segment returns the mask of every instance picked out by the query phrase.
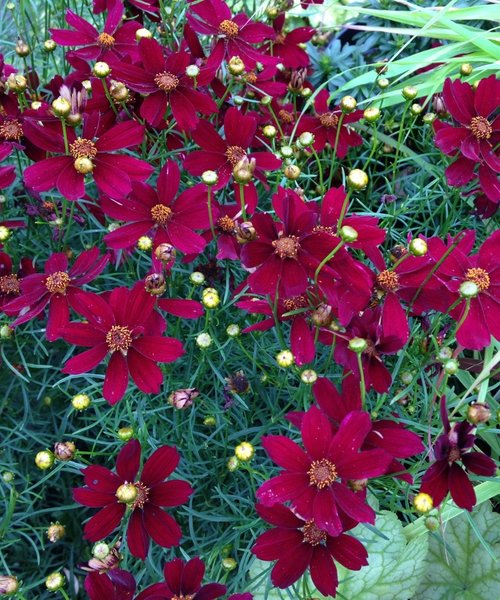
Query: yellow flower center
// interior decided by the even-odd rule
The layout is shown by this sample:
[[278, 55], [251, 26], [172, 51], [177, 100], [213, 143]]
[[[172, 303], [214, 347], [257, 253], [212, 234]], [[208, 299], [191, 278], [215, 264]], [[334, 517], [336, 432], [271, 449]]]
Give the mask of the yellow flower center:
[[470, 128], [472, 133], [478, 140], [485, 139], [489, 139], [492, 134], [492, 127], [488, 120], [484, 117], [480, 116], [476, 116], [471, 119]]
[[18, 141], [22, 138], [23, 134], [23, 129], [21, 123], [16, 119], [9, 119], [4, 122], [0, 127], [0, 135], [6, 140], [11, 141], [13, 140]]
[[171, 92], [177, 88], [179, 84], [179, 80], [177, 76], [169, 72], [161, 72], [154, 77], [154, 81], [158, 88], [162, 90], [167, 93]]
[[316, 546], [326, 541], [327, 537], [327, 532], [322, 530], [317, 527], [314, 521], [307, 521], [302, 529], [303, 535], [303, 541], [313, 546]]
[[106, 342], [110, 351], [111, 352], [120, 351], [125, 354], [132, 343], [132, 336], [131, 332], [129, 328], [125, 326], [113, 325], [106, 335]]
[[219, 229], [225, 233], [231, 233], [233, 232], [235, 228], [235, 224], [233, 220], [229, 216], [225, 215], [217, 219], [216, 224]]
[[242, 159], [246, 158], [246, 153], [244, 149], [238, 146], [230, 146], [225, 150], [225, 155], [229, 161], [234, 168]]
[[329, 113], [325, 113], [318, 115], [321, 125], [327, 128], [333, 128], [337, 126], [339, 119], [337, 115], [331, 112], [327, 112]]
[[312, 462], [310, 468], [307, 472], [310, 478], [310, 485], [315, 485], [318, 489], [323, 489], [331, 485], [336, 480], [338, 476], [335, 465], [327, 459], [320, 459], [322, 460]]
[[219, 28], [219, 33], [225, 36], [230, 39], [234, 39], [239, 34], [239, 28], [237, 24], [233, 21], [226, 19], [220, 23]]
[[273, 247], [275, 248], [275, 252], [281, 259], [290, 258], [296, 259], [298, 250], [300, 249], [300, 245], [297, 236], [290, 236], [288, 237], [282, 237], [272, 242]]
[[466, 280], [471, 281], [477, 285], [480, 291], [485, 291], [489, 288], [490, 284], [490, 278], [488, 272], [481, 268], [469, 268], [465, 274]]
[[17, 275], [11, 274], [0, 277], [0, 292], [4, 294], [11, 295], [20, 295], [20, 284]]
[[172, 216], [172, 211], [169, 207], [162, 204], [156, 204], [151, 209], [151, 216], [153, 220], [157, 223], [161, 225], [166, 225]]
[[70, 283], [71, 279], [69, 275], [65, 272], [61, 271], [57, 271], [47, 277], [45, 281], [45, 285], [47, 289], [50, 293], [54, 293], [65, 294], [67, 288]]
[[382, 290], [387, 291], [394, 291], [398, 289], [399, 285], [399, 278], [397, 274], [393, 271], [385, 270], [377, 275], [377, 281], [378, 285]]
[[114, 37], [107, 33], [103, 32], [98, 36], [97, 41], [98, 45], [106, 49], [110, 48], [114, 45], [115, 41]]
[[76, 159], [81, 158], [85, 158], [92, 159], [97, 155], [98, 151], [94, 143], [90, 140], [82, 138], [77, 138], [69, 147], [71, 155]]

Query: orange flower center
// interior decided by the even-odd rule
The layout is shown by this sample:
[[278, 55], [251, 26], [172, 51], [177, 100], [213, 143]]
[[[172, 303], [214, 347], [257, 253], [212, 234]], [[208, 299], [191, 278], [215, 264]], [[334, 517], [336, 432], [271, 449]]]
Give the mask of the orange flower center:
[[179, 84], [179, 80], [177, 76], [169, 72], [158, 73], [154, 78], [154, 81], [158, 88], [162, 90], [167, 93], [171, 92], [177, 88]]
[[313, 546], [316, 546], [326, 541], [327, 537], [327, 532], [322, 530], [317, 527], [314, 521], [307, 521], [302, 529], [303, 535], [303, 541]]
[[278, 116], [283, 123], [286, 124], [291, 124], [294, 122], [294, 118], [292, 114], [288, 111], [284, 109], [282, 109], [278, 112]]
[[489, 288], [490, 284], [490, 278], [488, 272], [481, 268], [469, 268], [465, 274], [466, 280], [471, 281], [477, 285], [480, 291], [485, 291]]
[[455, 462], [460, 459], [461, 455], [461, 453], [460, 449], [456, 446], [452, 446], [449, 451], [448, 456], [448, 461], [450, 464]]
[[476, 116], [471, 119], [470, 127], [472, 134], [478, 139], [489, 139], [492, 134], [492, 127], [488, 120], [481, 116]]
[[131, 332], [129, 328], [125, 326], [113, 325], [106, 335], [106, 342], [111, 353], [116, 351], [120, 351], [125, 354], [132, 343], [132, 336]]
[[377, 281], [378, 285], [382, 290], [387, 291], [394, 291], [398, 289], [399, 285], [399, 278], [397, 274], [393, 271], [385, 270], [377, 275]]
[[106, 49], [110, 48], [114, 45], [115, 41], [114, 37], [107, 33], [103, 32], [98, 36], [97, 41], [98, 45]]
[[137, 497], [131, 506], [132, 510], [134, 510], [137, 508], [142, 509], [147, 502], [149, 497], [149, 489], [146, 485], [139, 481], [134, 483], [134, 485], [137, 491]]
[[231, 233], [234, 231], [235, 227], [235, 223], [233, 219], [226, 215], [223, 216], [217, 219], [216, 223], [217, 227], [225, 233]]
[[237, 24], [233, 21], [226, 19], [220, 23], [219, 28], [219, 33], [225, 36], [230, 39], [234, 39], [239, 34], [239, 28]]
[[0, 277], [0, 292], [4, 294], [13, 295], [20, 295], [20, 286], [18, 278], [16, 274], [11, 274]]
[[92, 159], [97, 155], [98, 151], [94, 143], [90, 140], [83, 138], [77, 138], [70, 146], [70, 153], [75, 159], [84, 158]]
[[310, 478], [310, 485], [315, 485], [317, 488], [322, 489], [328, 487], [336, 480], [338, 476], [335, 465], [327, 459], [320, 459], [322, 460], [312, 462], [310, 468], [307, 472]]
[[313, 228], [313, 232], [316, 233], [324, 233], [329, 235], [333, 235], [337, 234], [333, 227], [328, 226], [318, 225]]
[[47, 289], [50, 293], [54, 293], [65, 294], [67, 288], [70, 283], [71, 279], [68, 273], [61, 271], [57, 271], [47, 277], [45, 281], [45, 285]]
[[272, 244], [275, 249], [275, 251], [281, 259], [290, 258], [296, 259], [299, 248], [300, 250], [300, 245], [297, 236], [290, 236], [288, 237], [282, 237], [278, 239], [273, 241]]
[[284, 299], [283, 304], [286, 311], [287, 312], [293, 311], [308, 306], [307, 298], [303, 295], [293, 297]]
[[22, 138], [23, 134], [23, 129], [21, 124], [18, 120], [14, 119], [9, 119], [4, 122], [0, 127], [0, 135], [4, 137], [4, 139], [9, 141], [14, 140], [18, 141]]
[[192, 594], [186, 595], [181, 594], [180, 596], [178, 595], [176, 595], [172, 596], [171, 600], [194, 600], [196, 594]]
[[157, 223], [161, 225], [166, 225], [172, 216], [172, 211], [169, 207], [162, 204], [156, 204], [151, 209], [151, 216], [153, 220]]
[[246, 153], [244, 149], [238, 146], [228, 146], [225, 152], [225, 156], [234, 168], [242, 159], [246, 158]]
[[339, 119], [337, 115], [331, 112], [327, 112], [329, 113], [325, 113], [318, 115], [321, 125], [327, 128], [333, 128], [337, 126]]

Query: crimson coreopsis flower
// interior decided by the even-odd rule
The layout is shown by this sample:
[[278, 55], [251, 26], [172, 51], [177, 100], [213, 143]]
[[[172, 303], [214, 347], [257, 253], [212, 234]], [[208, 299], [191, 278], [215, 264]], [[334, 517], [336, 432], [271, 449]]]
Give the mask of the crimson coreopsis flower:
[[284, 469], [282, 473], [261, 485], [257, 492], [258, 501], [267, 506], [290, 501], [292, 507], [303, 519], [314, 522], [315, 526], [333, 536], [339, 536], [344, 529], [338, 513], [342, 512], [357, 522], [374, 522], [375, 512], [348, 487], [347, 481], [373, 478], [385, 473], [392, 457], [380, 449], [359, 451], [371, 428], [369, 413], [361, 411], [353, 411], [346, 415], [335, 433], [327, 416], [314, 405], [304, 415], [301, 425], [302, 439], [305, 449], [284, 436], [265, 436], [261, 441], [271, 459]]
[[163, 243], [168, 243], [184, 253], [200, 254], [206, 244], [205, 239], [193, 230], [208, 228], [209, 222], [206, 187], [201, 184], [188, 189], [177, 196], [180, 180], [180, 171], [176, 161], [168, 160], [160, 172], [155, 189], [147, 184], [138, 182], [133, 184], [131, 193], [126, 199], [118, 200], [103, 197], [100, 205], [106, 214], [126, 224], [108, 234], [104, 238], [108, 246], [115, 249], [134, 247], [140, 237], [147, 234], [152, 234], [154, 248]]
[[[11, 165], [3, 166], [0, 165], [0, 190], [5, 188], [11, 185], [15, 181], [16, 177], [16, 171], [15, 166]], [[12, 153], [14, 149], [11, 144], [3, 143], [0, 146], [0, 163], [8, 157]]]
[[209, 58], [209, 62], [214, 68], [218, 68], [224, 59], [229, 60], [235, 56], [240, 58], [247, 68], [253, 69], [258, 61], [264, 64], [277, 63], [277, 60], [256, 49], [254, 45], [274, 37], [274, 32], [272, 28], [262, 23], [254, 22], [245, 14], [241, 13], [233, 16], [227, 4], [222, 0], [203, 0], [199, 2], [191, 2], [187, 16], [187, 20], [193, 30], [198, 33], [215, 36], [217, 40]]
[[433, 448], [434, 461], [422, 478], [421, 492], [429, 494], [433, 499], [434, 506], [438, 506], [449, 492], [456, 505], [469, 511], [473, 510], [476, 500], [474, 488], [466, 473], [470, 472], [480, 476], [493, 477], [496, 471], [496, 465], [493, 459], [480, 452], [470, 452], [476, 441], [474, 433], [475, 427], [466, 421], [450, 424], [448, 416], [445, 396], [441, 400], [440, 411], [445, 433], [439, 436]]
[[310, 27], [302, 27], [294, 29], [289, 32], [285, 32], [285, 13], [280, 13], [273, 21], [272, 25], [275, 33], [274, 39], [266, 46], [272, 55], [280, 58], [280, 62], [287, 68], [296, 69], [309, 66], [310, 60], [308, 54], [301, 46], [312, 38], [314, 34], [314, 29]]
[[336, 155], [340, 158], [344, 158], [351, 147], [355, 147], [361, 145], [363, 141], [360, 135], [351, 129], [349, 125], [360, 120], [363, 114], [361, 110], [356, 110], [349, 114], [344, 114], [340, 107], [330, 108], [328, 100], [330, 94], [326, 89], [322, 89], [317, 95], [314, 101], [315, 116], [306, 115], [302, 117], [299, 123], [297, 131], [299, 135], [304, 132], [309, 132], [313, 134], [315, 139], [313, 145], [314, 149], [320, 153], [323, 149], [328, 141], [332, 148], [336, 148]]
[[320, 263], [335, 247], [333, 238], [312, 231], [316, 223], [316, 215], [296, 193], [291, 190], [280, 188], [273, 197], [272, 203], [274, 210], [281, 222], [274, 221], [269, 213], [259, 213], [251, 219], [257, 233], [257, 239], [244, 245], [241, 252], [241, 259], [244, 266], [254, 271], [246, 279], [251, 291], [257, 294], [270, 294], [274, 297], [277, 293], [282, 298], [292, 297], [302, 294], [308, 287], [310, 277], [314, 277], [315, 269]]
[[315, 586], [320, 593], [327, 596], [335, 596], [338, 583], [338, 577], [335, 561], [352, 570], [358, 570], [368, 563], [368, 554], [361, 542], [349, 535], [342, 533], [336, 536], [332, 536], [313, 521], [304, 519], [283, 505], [265, 506], [257, 504], [256, 509], [260, 517], [276, 527], [265, 532], [258, 537], [251, 551], [260, 559], [266, 561], [277, 561], [271, 573], [271, 580], [274, 585], [283, 589], [289, 587], [308, 570]]
[[478, 173], [480, 186], [488, 198], [496, 203], [500, 202], [500, 183], [497, 175], [500, 171], [500, 157], [498, 153], [498, 145], [500, 141], [500, 116], [494, 116], [500, 104], [500, 81], [495, 75], [481, 80], [476, 90], [469, 84], [458, 79], [445, 81], [443, 89], [443, 98], [446, 109], [459, 125], [455, 126], [435, 120], [434, 127], [436, 133], [435, 142], [438, 148], [447, 155], [459, 157], [446, 170], [446, 177], [449, 185], [460, 187], [466, 184], [474, 178], [475, 167], [479, 164]]
[[130, 572], [121, 569], [116, 568], [102, 571], [93, 571], [85, 577], [84, 586], [90, 600], [133, 600], [136, 588], [136, 583], [134, 578]]
[[85, 318], [87, 322], [72, 322], [64, 328], [63, 337], [67, 342], [90, 349], [68, 360], [62, 370], [68, 374], [81, 374], [92, 370], [110, 353], [110, 357], [106, 372], [102, 396], [111, 404], [116, 404], [124, 396], [130, 375], [138, 387], [145, 393], [158, 393], [163, 381], [163, 373], [156, 363], [161, 362], [173, 362], [184, 353], [181, 342], [174, 338], [161, 336], [165, 329], [165, 321], [154, 309], [156, 298], [145, 291], [143, 283], [139, 282], [131, 291], [124, 287], [115, 288], [106, 299], [95, 294], [87, 294], [74, 309]]
[[16, 327], [33, 319], [41, 314], [49, 306], [48, 317], [46, 327], [46, 336], [49, 341], [53, 341], [62, 337], [62, 329], [69, 323], [70, 308], [76, 309], [78, 299], [87, 294], [81, 288], [94, 279], [102, 272], [110, 260], [107, 255], [100, 256], [97, 247], [81, 253], [68, 270], [68, 257], [63, 253], [54, 253], [47, 260], [44, 267], [44, 273], [33, 273], [21, 279], [20, 284], [20, 295], [4, 306], [5, 313], [10, 316], [19, 315], [13, 322], [11, 326]]
[[25, 123], [25, 130], [29, 128], [30, 138], [46, 151], [60, 154], [35, 163], [24, 170], [24, 181], [27, 188], [37, 192], [43, 192], [56, 188], [65, 197], [70, 200], [76, 200], [85, 196], [85, 175], [91, 175], [98, 189], [112, 198], [120, 198], [126, 196], [131, 190], [131, 181], [145, 181], [153, 171], [153, 167], [144, 161], [128, 155], [113, 153], [117, 150], [136, 146], [142, 142], [144, 135], [144, 127], [134, 121], [118, 123], [97, 137], [99, 118], [95, 112], [84, 120], [82, 137], [78, 137], [73, 128], [67, 128], [69, 153], [65, 154], [64, 140], [61, 128], [49, 124]]
[[187, 562], [179, 558], [177, 558], [165, 564], [164, 571], [165, 583], [154, 584], [146, 589], [138, 595], [137, 600], [214, 600], [223, 596], [226, 591], [226, 586], [221, 584], [211, 583], [202, 585], [202, 581], [205, 573], [205, 565], [197, 556]]
[[32, 259], [25, 257], [20, 260], [18, 271], [14, 273], [13, 262], [10, 256], [4, 252], [0, 252], [0, 312], [3, 308], [3, 306], [10, 302], [21, 294], [21, 280], [28, 275], [33, 274], [35, 270]]
[[101, 509], [85, 524], [84, 535], [86, 539], [95, 542], [103, 539], [112, 533], [119, 525], [124, 516], [129, 517], [127, 528], [127, 544], [131, 553], [144, 561], [149, 551], [150, 538], [162, 547], [178, 546], [182, 535], [180, 527], [174, 519], [161, 508], [174, 507], [186, 503], [193, 490], [187, 481], [177, 480], [164, 481], [171, 475], [178, 465], [180, 457], [175, 447], [161, 446], [145, 461], [140, 475], [141, 445], [137, 440], [130, 440], [119, 452], [116, 462], [116, 474], [103, 466], [93, 465], [83, 469], [85, 487], [73, 489], [74, 500], [82, 505]]
[[69, 9], [66, 13], [66, 22], [73, 30], [61, 29], [50, 29], [52, 39], [61, 46], [78, 47], [72, 53], [73, 55], [86, 60], [109, 61], [120, 59], [124, 56], [129, 56], [135, 60], [138, 54], [137, 43], [135, 39], [135, 32], [142, 26], [137, 21], [131, 20], [122, 23], [122, 18], [124, 14], [124, 7], [121, 0], [114, 0], [109, 9], [102, 32], [98, 31], [94, 26]]
[[[158, 126], [164, 121], [167, 109], [169, 105], [179, 129], [192, 131], [199, 123], [198, 113], [209, 115], [217, 111], [217, 106], [213, 99], [205, 93], [195, 88], [194, 78], [186, 76], [186, 68], [193, 62], [188, 52], [171, 53], [166, 58], [160, 45], [155, 39], [141, 39], [139, 49], [143, 67], [122, 62], [114, 64], [112, 74], [113, 78], [123, 82], [131, 89], [146, 96], [141, 104], [140, 115], [149, 123], [154, 126]], [[203, 86], [210, 82], [214, 75], [214, 71], [205, 67], [199, 70], [196, 80], [197, 86]]]

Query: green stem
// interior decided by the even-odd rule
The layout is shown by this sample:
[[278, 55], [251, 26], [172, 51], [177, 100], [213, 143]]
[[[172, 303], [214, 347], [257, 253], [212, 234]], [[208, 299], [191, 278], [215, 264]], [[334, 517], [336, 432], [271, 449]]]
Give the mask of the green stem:
[[327, 263], [333, 258], [340, 248], [344, 245], [345, 241], [340, 241], [340, 243], [323, 259], [315, 271], [314, 280], [315, 285], [317, 285], [317, 280], [320, 272], [325, 265]]
[[394, 194], [395, 188], [396, 170], [397, 168], [399, 155], [403, 137], [404, 126], [405, 120], [410, 104], [408, 101], [405, 106], [401, 121], [399, 130], [395, 156], [393, 161], [392, 178], [392, 191]]
[[207, 186], [208, 198], [208, 212], [210, 228], [214, 241], [216, 238], [215, 228], [214, 226], [212, 210], [212, 186], [208, 185], [210, 186]]
[[62, 128], [63, 136], [64, 140], [65, 152], [68, 156], [69, 152], [69, 147], [67, 133], [67, 128], [66, 123], [64, 118], [60, 118]]
[[363, 368], [361, 352], [357, 352], [357, 356], [358, 366], [360, 381], [360, 388], [361, 396], [362, 410], [365, 410], [366, 391], [364, 371]]

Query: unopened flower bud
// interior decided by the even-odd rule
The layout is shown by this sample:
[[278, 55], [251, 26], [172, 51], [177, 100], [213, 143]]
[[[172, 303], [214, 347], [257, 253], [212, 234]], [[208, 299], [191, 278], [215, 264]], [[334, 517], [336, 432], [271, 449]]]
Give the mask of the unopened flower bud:
[[108, 557], [110, 553], [110, 549], [109, 545], [104, 542], [99, 542], [94, 545], [94, 546], [92, 550], [92, 554], [94, 558], [99, 560], [103, 560]]
[[47, 536], [50, 542], [54, 543], [62, 539], [65, 535], [66, 531], [64, 526], [58, 522], [54, 523], [51, 523], [47, 530]]
[[134, 503], [138, 495], [138, 491], [136, 486], [132, 483], [124, 483], [118, 487], [115, 494], [118, 502], [129, 505]]
[[226, 328], [226, 332], [228, 336], [232, 338], [236, 337], [240, 334], [241, 330], [239, 325], [237, 324], [231, 324]]
[[154, 36], [153, 35], [148, 29], [144, 28], [139, 28], [135, 33], [135, 37], [137, 42], [138, 42], [142, 39], [150, 39]]
[[87, 157], [79, 157], [75, 159], [73, 164], [76, 171], [81, 174], [88, 174], [92, 172], [94, 168], [94, 164], [93, 164], [91, 159]]
[[266, 95], [261, 98], [260, 102], [263, 106], [267, 106], [271, 104], [272, 100], [272, 97]]
[[99, 61], [94, 65], [93, 70], [94, 75], [99, 78], [104, 78], [110, 75], [111, 71], [111, 68], [108, 63], [101, 61]]
[[212, 343], [212, 339], [211, 336], [207, 333], [204, 332], [199, 334], [196, 338], [196, 342], [199, 347], [203, 349], [209, 348]]
[[301, 169], [296, 165], [292, 164], [285, 167], [284, 172], [285, 177], [290, 180], [294, 181], [298, 179], [300, 177], [301, 173]]
[[331, 312], [332, 314], [332, 307], [326, 304], [320, 304], [311, 314], [311, 319], [314, 324], [318, 327], [327, 327], [331, 323], [333, 318]]
[[156, 247], [155, 252], [155, 257], [162, 262], [166, 264], [172, 262], [170, 261], [175, 260], [176, 254], [176, 249], [170, 244], [166, 243], [162, 243]]
[[305, 87], [301, 90], [300, 94], [302, 97], [307, 99], [308, 98], [312, 95], [312, 91], [310, 88], [306, 87]]
[[254, 456], [255, 452], [254, 446], [250, 443], [245, 441], [240, 443], [235, 449], [235, 456], [242, 462], [247, 462], [251, 460]]
[[129, 426], [125, 426], [118, 429], [117, 434], [118, 437], [121, 441], [126, 442], [133, 438], [134, 433], [134, 429]]
[[426, 241], [421, 238], [413, 238], [409, 245], [409, 250], [412, 255], [419, 257], [427, 255], [428, 247]]
[[62, 117], [67, 117], [71, 112], [71, 103], [67, 99], [62, 97], [57, 97], [52, 103], [52, 109], [55, 116]]
[[27, 87], [27, 78], [20, 74], [16, 74], [12, 73], [8, 77], [6, 82], [9, 89], [17, 93], [20, 93], [25, 91]]
[[402, 91], [402, 93], [403, 97], [407, 100], [413, 100], [418, 95], [418, 91], [416, 87], [412, 86], [405, 86]]
[[[161, 273], [153, 273], [145, 277], [144, 283], [144, 287], [147, 292], [154, 296], [158, 296], [162, 295], [165, 291], [167, 286], [165, 276]], [[155, 253], [156, 256], [156, 250]]]
[[207, 170], [202, 173], [201, 177], [202, 181], [205, 185], [212, 186], [217, 184], [218, 182], [218, 176], [216, 172], [211, 170]]
[[217, 307], [220, 303], [220, 297], [217, 290], [213, 288], [206, 288], [202, 294], [202, 304], [207, 308], [212, 309]]
[[460, 66], [460, 73], [462, 76], [466, 76], [470, 75], [473, 71], [473, 68], [471, 64], [469, 63], [465, 63]]
[[416, 103], [415, 103], [411, 105], [410, 109], [410, 113], [415, 116], [416, 116], [422, 113], [423, 109], [423, 108], [420, 104]]
[[195, 64], [191, 64], [186, 67], [185, 72], [187, 77], [194, 79], [200, 74], [200, 68], [196, 65]]
[[480, 403], [476, 402], [471, 404], [468, 408], [467, 413], [467, 419], [470, 423], [474, 424], [485, 423], [491, 418], [491, 411], [489, 405], [485, 403]]
[[227, 463], [227, 469], [229, 472], [233, 472], [237, 470], [239, 468], [240, 464], [238, 459], [235, 455], [231, 457], [230, 458]]
[[31, 109], [37, 111], [35, 110], [39, 110], [42, 106], [42, 102], [38, 101], [34, 101], [32, 102], [31, 103]]
[[238, 56], [233, 56], [228, 63], [228, 69], [230, 73], [234, 76], [239, 76], [245, 72], [245, 64], [242, 59]]
[[109, 91], [111, 96], [115, 101], [120, 102], [124, 102], [129, 99], [130, 93], [128, 89], [124, 83], [116, 81], [113, 81], [110, 86]]
[[52, 467], [54, 463], [55, 459], [54, 454], [49, 450], [44, 450], [37, 453], [35, 457], [35, 463], [38, 468], [42, 470], [46, 470]]
[[50, 591], [56, 591], [60, 589], [64, 586], [65, 582], [65, 578], [63, 574], [59, 572], [54, 572], [47, 577], [45, 581], [46, 588]]
[[248, 184], [252, 180], [256, 165], [256, 161], [253, 157], [250, 161], [247, 157], [243, 157], [235, 166], [233, 170], [233, 176], [236, 182], [240, 184]]
[[203, 423], [206, 427], [215, 427], [216, 425], [216, 420], [214, 416], [209, 415], [204, 418]]
[[240, 244], [244, 244], [254, 240], [258, 237], [254, 226], [251, 221], [245, 221], [236, 226], [235, 231], [235, 235], [236, 241]]
[[366, 479], [357, 479], [355, 480], [348, 480], [348, 487], [354, 491], [357, 492], [363, 491], [367, 488], [368, 480]]
[[6, 340], [11, 339], [14, 333], [14, 329], [5, 323], [4, 325], [0, 326], [0, 339], [2, 340]]
[[276, 360], [279, 366], [284, 368], [288, 368], [294, 364], [295, 360], [293, 353], [289, 350], [283, 350], [276, 355]]
[[16, 594], [20, 588], [18, 580], [15, 576], [6, 575], [4, 576], [0, 575], [0, 595], [10, 596]]
[[315, 383], [318, 378], [317, 372], [312, 369], [306, 369], [301, 373], [300, 377], [302, 382], [308, 385], [311, 385]]
[[293, 156], [294, 152], [292, 147], [290, 146], [282, 146], [280, 149], [280, 154], [285, 158], [290, 158]]
[[350, 350], [358, 354], [362, 353], [363, 352], [367, 349], [368, 345], [366, 340], [362, 338], [358, 337], [355, 337], [350, 340], [349, 341], [348, 346]]
[[307, 131], [302, 133], [299, 137], [298, 141], [301, 147], [305, 148], [310, 146], [314, 143], [315, 139], [313, 134]]
[[450, 375], [454, 375], [458, 372], [459, 368], [459, 364], [457, 360], [455, 359], [449, 359], [444, 363], [443, 368], [446, 374]]
[[270, 125], [265, 125], [267, 126], [264, 126], [262, 131], [264, 136], [268, 139], [272, 139], [275, 138], [277, 134], [277, 130], [274, 126]]
[[433, 532], [438, 530], [440, 525], [439, 520], [437, 517], [433, 516], [426, 516], [424, 522], [424, 526], [425, 524], [426, 529]]
[[372, 123], [376, 121], [380, 118], [381, 114], [381, 112], [379, 108], [375, 107], [368, 107], [370, 108], [365, 109], [364, 114], [363, 112], [364, 119], [370, 123]]
[[11, 234], [11, 230], [7, 227], [2, 225], [0, 227], [0, 242], [4, 242], [8, 240]]
[[436, 120], [437, 116], [435, 113], [429, 112], [430, 113], [426, 113], [422, 118], [423, 122], [426, 124], [431, 124]]
[[185, 388], [176, 390], [169, 395], [167, 401], [170, 405], [177, 409], [181, 410], [186, 409], [192, 406], [195, 399], [199, 396], [200, 392], [195, 388]]
[[43, 48], [45, 52], [49, 53], [53, 52], [56, 48], [57, 46], [56, 42], [52, 39], [46, 39], [43, 44]]
[[90, 406], [91, 402], [90, 397], [86, 394], [81, 393], [74, 396], [71, 401], [72, 405], [75, 410], [81, 411], [85, 410]]
[[237, 561], [233, 558], [229, 557], [227, 557], [222, 560], [222, 567], [225, 571], [229, 572], [234, 570], [236, 569], [238, 565]]
[[141, 236], [138, 240], [137, 245], [138, 249], [143, 251], [147, 251], [151, 250], [152, 246], [152, 242], [153, 243], [151, 238], [147, 236]]
[[29, 55], [30, 53], [30, 49], [29, 45], [25, 42], [23, 40], [19, 39], [16, 44], [15, 49], [16, 54], [21, 57], [25, 57]]
[[469, 299], [476, 298], [480, 292], [480, 288], [476, 283], [472, 281], [467, 280], [462, 282], [459, 288], [459, 293], [462, 298]]
[[357, 106], [357, 102], [355, 98], [351, 96], [347, 95], [342, 98], [340, 102], [340, 106], [343, 112], [347, 114], [351, 113], [355, 110]]
[[349, 187], [355, 190], [363, 190], [368, 184], [369, 180], [368, 176], [366, 172], [360, 169], [354, 169], [349, 172], [347, 180]]
[[11, 471], [4, 471], [2, 474], [2, 479], [4, 482], [9, 484], [13, 482], [15, 478], [15, 474]]
[[358, 232], [353, 227], [349, 226], [342, 226], [339, 233], [342, 240], [347, 243], [351, 243], [355, 242], [358, 238]]
[[54, 454], [57, 459], [61, 461], [68, 461], [73, 459], [76, 453], [76, 445], [72, 442], [56, 442], [54, 446]]
[[414, 497], [413, 504], [418, 513], [428, 513], [433, 507], [433, 501], [431, 496], [426, 493], [420, 492]]
[[377, 82], [378, 87], [382, 89], [386, 89], [390, 84], [390, 83], [389, 79], [383, 77], [378, 79]]

